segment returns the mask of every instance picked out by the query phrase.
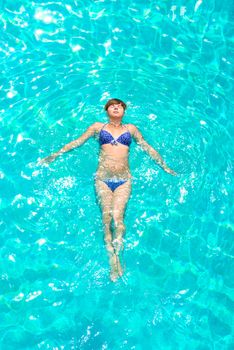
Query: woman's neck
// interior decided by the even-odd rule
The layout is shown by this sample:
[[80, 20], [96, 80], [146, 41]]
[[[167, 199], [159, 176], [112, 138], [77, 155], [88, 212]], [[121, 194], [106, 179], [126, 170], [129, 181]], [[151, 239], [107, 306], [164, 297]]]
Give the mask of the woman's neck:
[[110, 120], [108, 124], [113, 125], [111, 126], [117, 127], [122, 126], [122, 122], [120, 121], [112, 121]]

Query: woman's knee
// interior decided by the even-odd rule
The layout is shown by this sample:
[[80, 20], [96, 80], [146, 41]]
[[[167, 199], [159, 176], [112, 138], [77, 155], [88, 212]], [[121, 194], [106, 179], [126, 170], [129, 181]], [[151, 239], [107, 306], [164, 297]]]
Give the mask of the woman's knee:
[[110, 223], [112, 219], [111, 211], [109, 210], [105, 211], [103, 211], [102, 216], [104, 224], [110, 224]]
[[116, 230], [116, 232], [118, 231], [122, 231], [121, 232], [125, 230], [125, 226], [124, 224], [123, 217], [121, 216], [115, 216], [114, 218], [113, 216], [114, 226]]
[[113, 219], [115, 224], [119, 224], [123, 223], [123, 213], [118, 210], [114, 210], [113, 213]]
[[105, 243], [107, 251], [110, 253], [113, 253], [114, 251], [113, 245], [112, 242], [112, 236], [108, 234], [106, 234], [104, 238]]
[[110, 233], [106, 233], [108, 234], [105, 234], [104, 240], [106, 244], [111, 244], [112, 242], [112, 235]]

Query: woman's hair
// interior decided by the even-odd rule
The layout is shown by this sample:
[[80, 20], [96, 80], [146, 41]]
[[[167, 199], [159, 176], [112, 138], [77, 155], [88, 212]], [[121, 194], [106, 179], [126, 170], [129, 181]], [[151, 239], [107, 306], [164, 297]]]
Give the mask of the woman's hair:
[[125, 111], [127, 107], [127, 106], [122, 100], [115, 98], [109, 100], [108, 101], [105, 105], [104, 108], [107, 112], [108, 107], [114, 104], [121, 104]]

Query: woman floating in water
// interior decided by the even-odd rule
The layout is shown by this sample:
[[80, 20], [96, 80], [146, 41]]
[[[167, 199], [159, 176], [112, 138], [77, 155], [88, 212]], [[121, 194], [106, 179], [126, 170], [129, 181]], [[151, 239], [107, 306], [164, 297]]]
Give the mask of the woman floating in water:
[[53, 161], [62, 154], [80, 146], [90, 138], [97, 134], [99, 135], [100, 151], [99, 163], [95, 179], [95, 184], [97, 195], [101, 208], [105, 234], [104, 238], [109, 257], [110, 267], [110, 277], [112, 281], [116, 281], [123, 273], [119, 256], [123, 248], [123, 236], [125, 231], [124, 218], [124, 213], [131, 191], [131, 177], [128, 160], [129, 152], [129, 148], [133, 138], [162, 168], [166, 172], [172, 175], [176, 175], [176, 173], [166, 165], [159, 153], [146, 142], [138, 129], [132, 124], [122, 124], [122, 120], [127, 105], [122, 101], [118, 99], [111, 99], [106, 103], [105, 107], [109, 120], [106, 124], [99, 122], [93, 124], [77, 139], [67, 144], [57, 152], [48, 157], [44, 158], [41, 162], [49, 163]]

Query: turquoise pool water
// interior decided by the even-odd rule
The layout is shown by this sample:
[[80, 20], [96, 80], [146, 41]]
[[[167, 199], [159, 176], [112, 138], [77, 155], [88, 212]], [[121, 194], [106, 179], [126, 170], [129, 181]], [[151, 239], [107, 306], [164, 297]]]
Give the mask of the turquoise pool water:
[[[171, 1], [106, 1], [26, 1], [1, 0], [0, 7], [1, 104], [0, 108], [1, 142], [0, 183], [1, 190], [0, 339], [0, 350], [66, 349], [207, 350], [234, 350], [233, 332], [234, 284], [233, 267], [234, 198], [233, 175], [234, 146], [233, 89], [233, 2], [225, 0]], [[149, 143], [158, 150], [171, 167], [181, 174], [176, 178], [164, 173], [135, 143], [131, 147], [130, 163], [134, 178], [132, 195], [126, 213], [125, 275], [116, 284], [110, 283], [108, 261], [104, 245], [100, 212], [95, 199], [93, 179], [97, 164], [98, 142], [90, 139], [83, 147], [63, 156], [49, 167], [38, 167], [37, 159], [44, 157], [80, 135], [91, 122], [107, 120], [102, 107], [111, 96], [125, 100], [129, 107], [124, 120], [137, 125]]]

